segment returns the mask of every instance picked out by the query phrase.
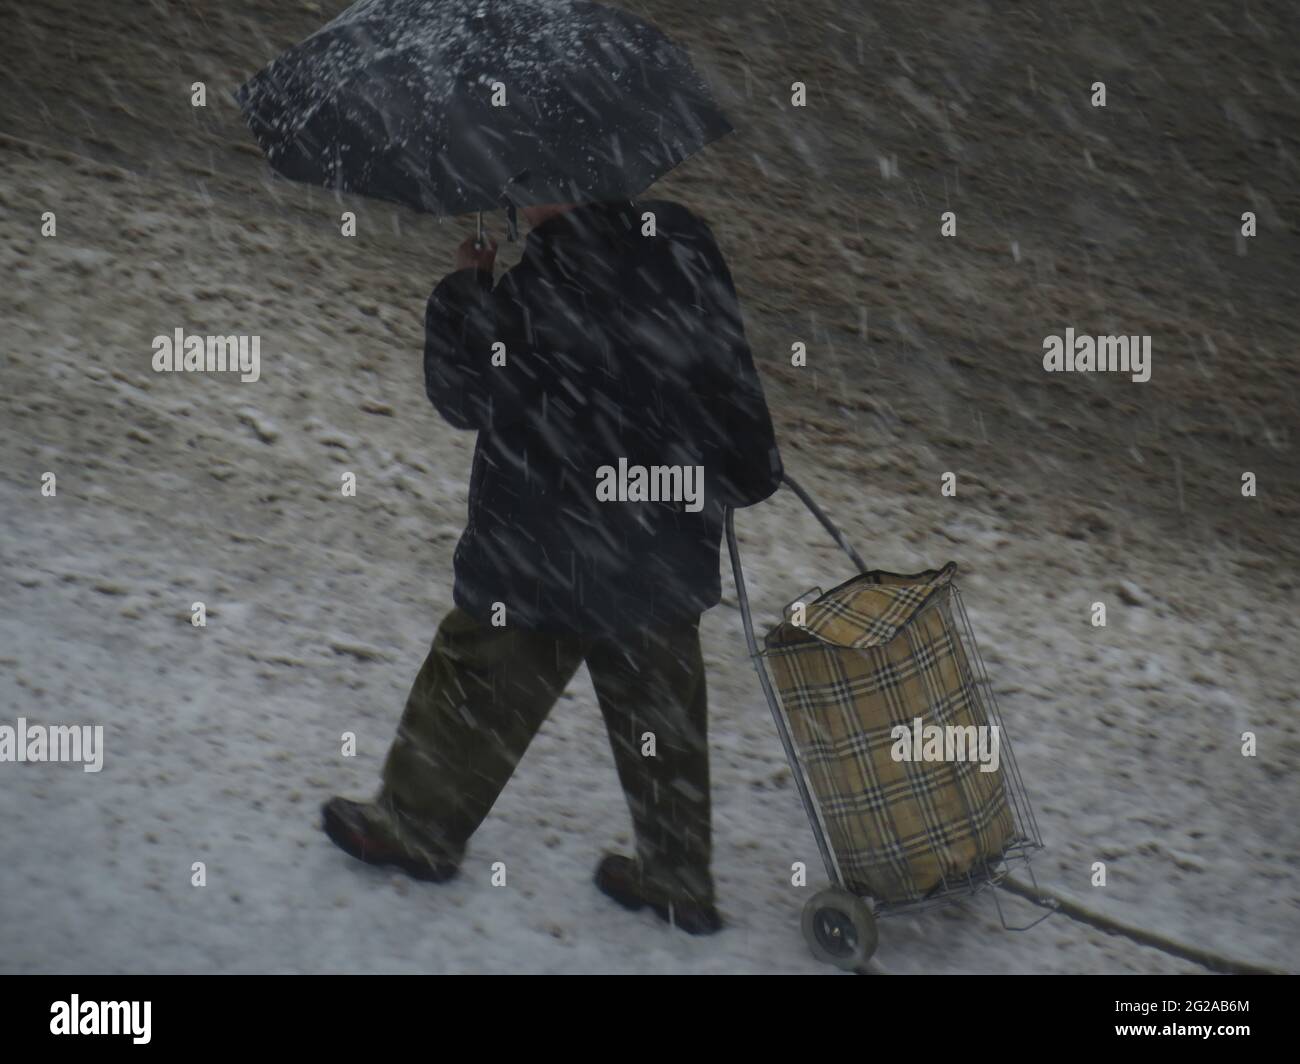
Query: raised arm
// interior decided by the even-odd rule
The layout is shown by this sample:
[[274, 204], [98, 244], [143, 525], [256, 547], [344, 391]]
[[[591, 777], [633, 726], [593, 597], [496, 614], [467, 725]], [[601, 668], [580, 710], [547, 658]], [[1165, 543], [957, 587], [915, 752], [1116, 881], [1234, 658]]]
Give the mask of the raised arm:
[[[453, 271], [436, 286], [429, 299], [425, 319], [424, 367], [427, 396], [445, 419], [455, 427], [465, 429], [487, 429], [520, 419], [530, 390], [522, 372], [521, 358], [527, 342], [524, 310], [513, 271], [506, 273], [494, 288], [491, 271], [472, 267]], [[506, 344], [506, 365], [493, 365], [493, 345], [498, 342]]]

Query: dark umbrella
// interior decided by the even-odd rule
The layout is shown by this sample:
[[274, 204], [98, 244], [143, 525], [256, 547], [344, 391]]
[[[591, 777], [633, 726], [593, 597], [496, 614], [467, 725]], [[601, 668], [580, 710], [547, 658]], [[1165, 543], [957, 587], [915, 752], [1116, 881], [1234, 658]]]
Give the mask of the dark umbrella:
[[633, 198], [691, 154], [732, 129], [683, 50], [637, 16], [585, 0], [360, 0], [312, 36], [282, 54], [235, 93], [250, 128], [274, 169], [288, 178], [387, 200], [443, 216], [506, 206], [514, 240], [515, 205]]

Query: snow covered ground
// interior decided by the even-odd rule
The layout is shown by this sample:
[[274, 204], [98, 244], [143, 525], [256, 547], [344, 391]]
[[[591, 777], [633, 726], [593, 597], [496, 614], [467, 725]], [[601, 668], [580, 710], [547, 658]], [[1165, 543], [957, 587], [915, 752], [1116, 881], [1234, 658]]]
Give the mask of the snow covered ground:
[[[423, 395], [419, 356], [423, 301], [467, 229], [359, 202], [361, 237], [340, 238], [332, 196], [265, 180], [225, 103], [213, 128], [158, 98], [167, 78], [231, 83], [320, 20], [313, 4], [269, 26], [254, 4], [216, 14], [202, 43], [178, 13], [116, 52], [147, 3], [73, 20], [67, 1], [20, 22], [33, 38], [73, 39], [113, 77], [60, 96], [34, 67], [10, 75], [31, 94], [0, 92], [0, 721], [103, 724], [105, 768], [0, 763], [0, 970], [32, 972], [824, 972], [799, 937], [801, 904], [822, 882], [815, 847], [748, 658], [732, 594], [703, 624], [711, 695], [717, 880], [728, 931], [699, 941], [617, 908], [589, 883], [601, 850], [628, 842], [629, 824], [586, 673], [558, 705], [450, 885], [420, 885], [361, 866], [335, 850], [318, 830], [318, 805], [331, 794], [369, 795], [413, 675], [450, 600], [450, 554], [462, 525], [472, 437], [442, 423]], [[1281, 280], [1230, 280], [1201, 300], [1187, 286], [1202, 246], [1188, 237], [1188, 261], [1157, 276], [1120, 235], [1099, 250], [1108, 270], [1072, 276], [1043, 219], [1001, 220], [949, 261], [908, 228], [908, 191], [875, 192], [880, 215], [850, 237], [836, 190], [804, 203], [787, 180], [732, 203], [716, 181], [759, 179], [751, 148], [788, 177], [803, 157], [834, 170], [846, 123], [763, 118], [768, 88], [734, 102], [753, 134], [689, 164], [657, 191], [701, 208], [731, 256], [788, 465], [875, 565], [905, 572], [954, 560], [1045, 840], [1038, 879], [1117, 919], [1249, 962], [1296, 971], [1300, 932], [1300, 696], [1296, 587], [1295, 367], [1281, 319], [1253, 311], [1251, 288]], [[1056, 916], [1023, 935], [1002, 930], [990, 898], [883, 925], [879, 962], [889, 972], [1181, 972], [1200, 967]], [[738, 517], [755, 615], [763, 627], [799, 592], [849, 576], [847, 563], [791, 494], [785, 493]], [[1115, 320], [1158, 337], [1151, 384], [1043, 381], [1037, 338], [1069, 323]], [[262, 335], [262, 379], [152, 373], [150, 340], [174, 330]], [[749, 77], [790, 81], [776, 44], [781, 16], [757, 11], [745, 72], [722, 63], [741, 94]], [[143, 63], [171, 39], [193, 46], [193, 62]], [[694, 42], [707, 55], [729, 55], [721, 18]], [[685, 5], [647, 10], [691, 39]], [[814, 351], [808, 371], [783, 365], [796, 338]], [[1261, 498], [1239, 498], [1240, 470], [1259, 471]], [[939, 474], [958, 470], [959, 497], [939, 496]], [[1000, 172], [1005, 161], [976, 153], [970, 173]], [[1003, 899], [1011, 923], [1036, 915], [1023, 900]], [[1130, 277], [1103, 297], [1091, 286], [1124, 268]], [[45, 209], [58, 212], [58, 238], [37, 235]], [[795, 860], [812, 869], [808, 888], [789, 885]], [[1241, 732], [1258, 735], [1258, 757], [1241, 757]], [[342, 472], [357, 473], [357, 497], [339, 495]], [[1108, 886], [1089, 885], [1093, 862], [1107, 863]], [[1090, 625], [1094, 601], [1108, 603], [1107, 627]], [[339, 756], [344, 731], [357, 734], [357, 757]], [[507, 886], [489, 885], [492, 862], [506, 862]], [[822, 4], [811, 21], [857, 18]], [[207, 628], [190, 625], [193, 602], [207, 604]], [[39, 492], [44, 471], [58, 475], [55, 498]], [[206, 863], [207, 886], [191, 886], [193, 862]], [[860, 112], [887, 121], [870, 95]]]

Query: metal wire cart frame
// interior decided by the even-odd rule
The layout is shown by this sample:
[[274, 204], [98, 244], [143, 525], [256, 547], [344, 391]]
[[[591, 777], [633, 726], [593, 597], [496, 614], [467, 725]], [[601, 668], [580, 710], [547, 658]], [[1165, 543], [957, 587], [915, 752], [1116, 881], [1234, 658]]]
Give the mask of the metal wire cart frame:
[[[981, 657], [956, 582], [951, 582], [940, 608], [951, 611], [952, 627], [965, 648], [965, 659], [974, 675], [962, 673], [974, 693], [974, 711], [979, 720], [999, 727], [1002, 781], [1015, 831], [999, 859], [957, 878], [945, 878], [919, 901], [887, 902], [860, 896], [849, 889], [837, 858], [807, 769], [794, 742], [787, 712], [774, 687], [767, 656], [756, 640], [734, 526], [734, 510], [725, 509], [725, 530], [748, 649], [770, 708], [801, 800], [832, 886], [817, 893], [803, 908], [802, 931], [812, 952], [819, 960], [850, 970], [862, 971], [878, 944], [877, 918], [921, 911], [977, 894], [1004, 881], [1014, 865], [1022, 865], [1033, 882], [1030, 853], [1044, 846], [1001, 717], [1000, 709]], [[787, 475], [783, 479], [861, 572], [869, 571], [861, 557], [804, 489]], [[1009, 926], [993, 890], [1002, 926], [1009, 930], [1025, 930], [1051, 915], [1050, 911], [1022, 928]]]

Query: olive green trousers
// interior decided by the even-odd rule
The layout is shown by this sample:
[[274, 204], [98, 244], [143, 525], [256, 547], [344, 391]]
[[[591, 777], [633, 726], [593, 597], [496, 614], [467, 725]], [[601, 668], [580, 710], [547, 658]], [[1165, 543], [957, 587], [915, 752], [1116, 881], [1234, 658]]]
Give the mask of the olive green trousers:
[[455, 607], [442, 622], [410, 692], [400, 725], [385, 762], [380, 798], [404, 835], [419, 839], [421, 848], [452, 864], [461, 862], [469, 839], [491, 809], [540, 726], [578, 668], [585, 660], [606, 726], [620, 783], [627, 799], [636, 838], [636, 855], [646, 880], [672, 895], [711, 905], [711, 820], [706, 687], [697, 616], [686, 623], [609, 638], [566, 636], [487, 625]]

